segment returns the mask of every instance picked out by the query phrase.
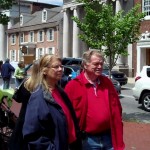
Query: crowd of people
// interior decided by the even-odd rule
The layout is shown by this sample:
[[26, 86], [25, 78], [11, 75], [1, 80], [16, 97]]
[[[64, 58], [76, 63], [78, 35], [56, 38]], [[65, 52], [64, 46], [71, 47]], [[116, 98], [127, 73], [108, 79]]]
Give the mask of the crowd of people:
[[[17, 102], [22, 104], [19, 116], [9, 142], [9, 150], [125, 150], [125, 145], [123, 139], [123, 133], [122, 110], [118, 95], [110, 79], [102, 75], [102, 71], [104, 62], [104, 57], [98, 50], [89, 50], [84, 53], [82, 59], [82, 71], [78, 76], [67, 83], [65, 89], [62, 89], [58, 84], [63, 74], [63, 67], [61, 58], [55, 55], [51, 55], [47, 54], [38, 60], [34, 61], [32, 67], [31, 76], [25, 79], [24, 65], [20, 62], [17, 69], [15, 71], [16, 83], [16, 87], [19, 87], [13, 96], [13, 99]], [[14, 71], [14, 67], [9, 70]]]

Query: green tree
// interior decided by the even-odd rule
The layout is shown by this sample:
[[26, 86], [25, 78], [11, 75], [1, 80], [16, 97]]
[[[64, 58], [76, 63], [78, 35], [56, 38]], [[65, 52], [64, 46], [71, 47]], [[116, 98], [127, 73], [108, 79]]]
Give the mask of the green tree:
[[11, 8], [13, 3], [15, 2], [12, 0], [0, 0], [0, 24], [2, 24], [7, 25], [7, 24], [9, 21], [9, 17], [5, 14], [2, 12], [5, 10], [7, 10]]
[[140, 24], [145, 15], [144, 14], [139, 12], [139, 9], [140, 5], [137, 5], [131, 9], [127, 14], [123, 11], [119, 11], [119, 12], [115, 14], [113, 8], [112, 4], [101, 3], [101, 0], [79, 0], [78, 2], [84, 3], [83, 7], [84, 7], [85, 14], [83, 18], [81, 19], [80, 19], [76, 17], [71, 18], [77, 23], [77, 25], [82, 32], [79, 34], [79, 38], [87, 44], [90, 48], [94, 49], [98, 49], [104, 53], [105, 58], [108, 58], [109, 61], [106, 63], [109, 63], [109, 69], [111, 72], [112, 68], [116, 65], [117, 58], [121, 55], [127, 56], [128, 55], [127, 48], [128, 44], [136, 42], [139, 38], [139, 34]]

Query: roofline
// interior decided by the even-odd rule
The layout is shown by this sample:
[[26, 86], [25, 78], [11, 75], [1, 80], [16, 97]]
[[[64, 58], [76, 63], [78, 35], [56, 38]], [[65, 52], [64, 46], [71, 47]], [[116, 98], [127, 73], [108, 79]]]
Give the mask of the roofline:
[[54, 27], [58, 25], [59, 23], [60, 22], [57, 21], [53, 22], [42, 24], [28, 26], [20, 27], [7, 30], [6, 33], [11, 33], [20, 32], [29, 31], [41, 29], [45, 28]]

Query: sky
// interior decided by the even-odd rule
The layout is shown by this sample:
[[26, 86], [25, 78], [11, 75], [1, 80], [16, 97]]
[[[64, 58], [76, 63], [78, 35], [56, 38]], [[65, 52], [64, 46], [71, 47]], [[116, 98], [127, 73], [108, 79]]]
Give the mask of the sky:
[[41, 3], [50, 4], [61, 6], [63, 5], [63, 0], [27, 0], [25, 1], [37, 2]]

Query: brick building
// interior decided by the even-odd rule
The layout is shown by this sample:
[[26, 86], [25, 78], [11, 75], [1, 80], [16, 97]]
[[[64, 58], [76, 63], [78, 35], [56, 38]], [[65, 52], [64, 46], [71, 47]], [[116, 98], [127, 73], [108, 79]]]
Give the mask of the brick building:
[[141, 4], [141, 11], [146, 13], [146, 15], [143, 22], [141, 24], [140, 33], [141, 31], [141, 36], [139, 41], [135, 44], [133, 44], [133, 57], [132, 61], [134, 70], [134, 75], [135, 77], [137, 73], [139, 73], [144, 65], [150, 65], [150, 0], [134, 0], [134, 5], [138, 3]]
[[46, 53], [51, 54], [57, 54], [61, 55], [60, 49], [61, 50], [62, 41], [60, 40], [62, 37], [62, 19], [63, 17], [61, 11], [61, 7], [48, 8], [44, 8], [41, 10], [37, 11], [38, 7], [37, 6], [37, 10], [34, 6], [32, 13], [31, 14], [23, 13], [20, 14], [20, 21], [9, 29], [7, 30], [8, 38], [8, 55], [11, 61], [17, 61], [24, 60], [26, 64], [30, 63], [34, 60], [39, 58]]

